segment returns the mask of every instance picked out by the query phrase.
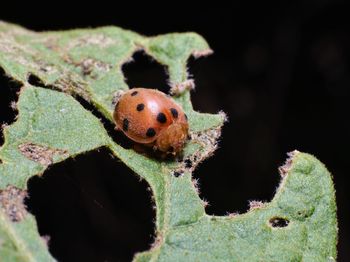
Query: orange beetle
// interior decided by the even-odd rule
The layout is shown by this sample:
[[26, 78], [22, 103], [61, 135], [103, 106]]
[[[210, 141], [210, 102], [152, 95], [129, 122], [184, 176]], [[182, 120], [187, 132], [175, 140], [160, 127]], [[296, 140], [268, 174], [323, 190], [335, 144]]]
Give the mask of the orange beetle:
[[138, 143], [150, 146], [159, 151], [175, 155], [181, 151], [187, 139], [188, 135], [189, 127], [186, 115], [180, 106], [171, 98], [158, 90], [142, 88], [133, 88], [121, 95], [116, 104], [113, 116], [116, 124], [116, 129], [121, 130], [129, 138]]

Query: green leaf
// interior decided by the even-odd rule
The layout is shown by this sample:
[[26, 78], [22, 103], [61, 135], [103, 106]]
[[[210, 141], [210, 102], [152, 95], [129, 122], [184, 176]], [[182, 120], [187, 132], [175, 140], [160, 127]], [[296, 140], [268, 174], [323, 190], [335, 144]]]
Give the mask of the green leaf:
[[[191, 209], [193, 222], [189, 218], [187, 223], [178, 223], [177, 214], [189, 209], [179, 203], [175, 196], [170, 202], [174, 207], [173, 213], [170, 214], [169, 228], [152, 250], [147, 253], [140, 254], [136, 257], [136, 261], [334, 261], [336, 256], [336, 249], [335, 244], [337, 240], [336, 211], [332, 181], [326, 168], [313, 156], [295, 151], [282, 169], [282, 180], [275, 196], [270, 203], [255, 203], [246, 214], [219, 217], [205, 215], [204, 211], [200, 211], [193, 205]], [[187, 176], [178, 180], [187, 180]], [[177, 181], [178, 186], [184, 181]]]
[[35, 222], [32, 217], [26, 213], [21, 197], [25, 192], [28, 179], [32, 176], [42, 174], [49, 165], [62, 161], [67, 158], [106, 145], [109, 138], [100, 122], [69, 95], [46, 89], [26, 85], [22, 88], [18, 104], [19, 115], [17, 121], [4, 129], [5, 143], [0, 150], [0, 158], [3, 162], [0, 166], [0, 202], [2, 207], [0, 211], [0, 257], [10, 261], [47, 261], [54, 260], [50, 257], [43, 239], [38, 235]]
[[27, 214], [25, 218], [20, 222], [14, 222], [9, 219], [6, 213], [1, 210], [0, 213], [0, 255], [1, 261], [7, 262], [11, 262], [36, 261], [55, 261], [50, 255], [47, 249], [47, 246], [44, 239], [43, 239], [38, 235], [37, 230], [36, 223], [33, 217]]
[[[42, 175], [47, 167], [79, 154], [105, 146], [138, 175], [147, 181], [151, 188], [156, 206], [156, 240], [150, 250], [136, 255], [134, 261], [325, 261], [335, 259], [336, 255], [337, 228], [334, 190], [330, 175], [322, 164], [310, 155], [296, 152], [281, 170], [283, 178], [275, 197], [271, 202], [262, 205], [255, 203], [253, 208], [245, 214], [219, 217], [206, 215], [204, 202], [199, 197], [196, 184], [191, 175], [196, 166], [215, 151], [221, 128], [225, 120], [225, 114], [204, 114], [193, 111], [189, 90], [194, 87], [194, 82], [187, 76], [186, 63], [191, 54], [196, 57], [210, 54], [211, 50], [203, 38], [194, 33], [179, 33], [147, 37], [115, 27], [38, 33], [8, 23], [0, 22], [0, 65], [9, 77], [23, 84], [17, 105], [19, 114], [16, 122], [4, 129], [5, 143], [0, 149], [0, 256], [10, 261], [49, 261], [54, 260], [48, 253], [46, 245], [39, 235], [33, 217], [26, 212], [23, 202], [28, 179], [35, 175]], [[127, 88], [121, 68], [124, 63], [130, 60], [133, 53], [141, 49], [168, 68], [169, 84], [177, 102], [182, 105], [189, 118], [191, 137], [183, 152], [183, 159], [165, 160], [151, 158], [121, 146], [109, 136], [98, 118], [84, 108], [75, 98], [79, 96], [96, 107], [107, 121], [113, 122], [112, 115], [116, 95]]]

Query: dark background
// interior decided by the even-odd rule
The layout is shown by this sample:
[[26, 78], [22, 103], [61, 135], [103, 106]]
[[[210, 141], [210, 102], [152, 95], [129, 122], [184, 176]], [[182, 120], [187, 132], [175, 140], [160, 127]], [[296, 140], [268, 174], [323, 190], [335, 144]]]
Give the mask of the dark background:
[[[196, 81], [196, 91], [192, 94], [194, 107], [199, 111], [215, 113], [222, 109], [228, 114], [230, 122], [225, 125], [219, 148], [214, 156], [201, 165], [193, 175], [200, 180], [201, 197], [207, 199], [211, 205], [206, 209], [209, 214], [222, 215], [233, 212], [245, 212], [248, 208], [248, 200], [271, 201], [280, 178], [277, 169], [286, 159], [286, 153], [295, 149], [314, 154], [325, 164], [334, 176], [337, 198], [339, 225], [338, 261], [345, 261], [350, 257], [349, 212], [348, 165], [349, 131], [350, 46], [349, 9], [342, 1], [315, 0], [293, 5], [286, 3], [269, 6], [253, 3], [244, 4], [219, 5], [204, 9], [196, 7], [166, 7], [162, 10], [132, 6], [124, 11], [95, 2], [90, 10], [74, 10], [52, 4], [53, 12], [48, 13], [32, 6], [32, 11], [25, 10], [13, 12], [1, 8], [0, 19], [20, 24], [34, 30], [51, 30], [108, 25], [116, 25], [147, 35], [175, 32], [194, 31], [204, 36], [215, 51], [215, 55], [196, 61], [191, 59], [189, 69]], [[148, 249], [153, 240], [153, 232], [155, 216], [146, 182], [142, 182], [120, 162], [113, 160], [107, 150], [101, 149], [50, 167], [42, 178], [32, 178], [29, 183], [29, 198], [27, 202], [29, 209], [37, 218], [40, 234], [50, 236], [50, 251], [59, 261], [129, 261], [135, 252]], [[144, 86], [164, 89], [166, 85], [165, 70], [142, 54], [135, 54], [135, 62], [123, 67], [130, 86]], [[0, 83], [0, 122], [12, 123], [16, 114], [9, 108], [9, 103], [16, 98], [14, 91], [17, 87], [2, 75]]]

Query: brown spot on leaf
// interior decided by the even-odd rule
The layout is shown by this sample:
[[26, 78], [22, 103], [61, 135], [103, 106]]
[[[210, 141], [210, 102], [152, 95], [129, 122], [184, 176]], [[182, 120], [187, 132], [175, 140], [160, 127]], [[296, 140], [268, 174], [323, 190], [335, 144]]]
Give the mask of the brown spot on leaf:
[[64, 49], [69, 50], [78, 47], [83, 47], [91, 45], [99, 46], [97, 47], [101, 48], [106, 48], [112, 45], [114, 45], [118, 44], [118, 41], [102, 33], [90, 33], [92, 34], [82, 36], [70, 41], [70, 43]]
[[205, 208], [209, 206], [209, 202], [207, 200], [203, 199], [201, 200], [203, 207], [204, 205], [204, 209]]
[[11, 109], [15, 111], [16, 109], [17, 111], [17, 105], [15, 101], [12, 101], [10, 104]]
[[253, 200], [249, 202], [249, 210], [257, 209], [260, 208], [264, 207], [264, 203], [260, 201], [257, 201]]
[[66, 75], [65, 75], [58, 79], [52, 84], [47, 84], [44, 80], [40, 78], [36, 75], [32, 73], [29, 73], [27, 82], [31, 84], [31, 85], [38, 86], [50, 89], [57, 90], [64, 92], [70, 95], [78, 95], [85, 99], [86, 101], [90, 101], [90, 95], [86, 90], [86, 83], [77, 78], [76, 76], [71, 73], [67, 72]]
[[0, 126], [0, 131], [3, 131], [8, 125], [6, 123], [2, 123]]
[[211, 49], [206, 49], [204, 50], [199, 51], [195, 51], [191, 54], [196, 58], [208, 56], [212, 54], [213, 54], [213, 50]]
[[283, 177], [288, 173], [292, 164], [293, 157], [300, 151], [294, 150], [294, 151], [287, 153], [288, 157], [285, 162], [278, 170], [279, 170], [279, 175], [280, 173], [281, 177]]
[[230, 218], [234, 218], [240, 215], [239, 214], [238, 212], [231, 212], [233, 213], [229, 213], [226, 215]]
[[162, 233], [158, 232], [158, 233], [151, 246], [151, 249], [154, 249], [160, 247], [164, 241], [164, 237], [163, 237]]
[[[221, 127], [217, 127], [219, 128], [215, 128], [207, 130], [203, 132], [197, 133], [192, 133], [191, 136], [191, 141], [196, 143], [202, 146], [202, 148], [189, 156], [180, 163], [182, 164], [179, 168], [179, 170], [186, 170], [192, 172], [193, 172], [198, 165], [200, 163], [207, 158], [213, 155], [214, 152], [217, 148], [217, 142], [221, 134]], [[223, 114], [225, 113], [220, 113]]]
[[199, 187], [199, 180], [197, 179], [192, 179], [192, 183], [198, 195], [200, 194]]
[[48, 166], [53, 163], [53, 156], [56, 155], [65, 155], [68, 153], [64, 150], [56, 149], [54, 149], [44, 146], [39, 145], [32, 143], [27, 143], [19, 145], [19, 149], [23, 155], [24, 155], [29, 159], [33, 161], [37, 162], [44, 166]]
[[45, 235], [41, 236], [41, 238], [45, 244], [47, 246], [48, 246], [51, 239], [49, 235]]
[[74, 75], [67, 73], [65, 76], [55, 81], [51, 86], [53, 89], [57, 89], [63, 92], [70, 94], [74, 94], [78, 95], [82, 97], [87, 101], [90, 101], [90, 95], [86, 90], [86, 83], [81, 81], [74, 76]]
[[56, 52], [60, 52], [61, 50], [61, 49], [57, 42], [58, 41], [56, 37], [48, 37], [48, 39], [47, 37], [43, 43], [45, 47], [51, 50]]
[[171, 84], [170, 94], [171, 92], [171, 94], [176, 96], [181, 94], [186, 90], [193, 90], [195, 88], [195, 84], [193, 79], [189, 79], [181, 83]]
[[106, 72], [108, 72], [111, 68], [112, 67], [108, 64], [101, 61], [96, 60], [89, 58], [84, 60], [78, 65], [81, 67], [81, 68], [84, 75], [90, 75], [93, 71], [95, 69], [99, 71]]
[[24, 219], [24, 218], [27, 213], [26, 208], [24, 204], [24, 199], [27, 195], [27, 191], [26, 190], [22, 190], [13, 186], [9, 186], [4, 190], [0, 190], [0, 204], [1, 208], [5, 214], [9, 217], [11, 221], [16, 222], [18, 222]]
[[69, 64], [71, 64], [76, 67], [80, 68], [82, 76], [84, 77], [89, 76], [94, 79], [98, 78], [97, 72], [103, 72], [105, 73], [109, 71], [112, 67], [112, 66], [104, 62], [95, 59], [89, 58], [84, 59], [80, 61], [76, 61], [71, 57], [67, 55], [65, 56], [64, 57], [64, 61]]
[[115, 106], [116, 106], [116, 105], [122, 96], [125, 92], [124, 90], [119, 90], [115, 92], [114, 92], [112, 101], [112, 105]]

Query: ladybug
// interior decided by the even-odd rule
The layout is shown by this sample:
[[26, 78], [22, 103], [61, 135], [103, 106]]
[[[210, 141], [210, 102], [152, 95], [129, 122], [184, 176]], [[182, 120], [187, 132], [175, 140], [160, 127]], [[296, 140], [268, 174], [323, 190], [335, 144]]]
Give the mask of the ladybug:
[[133, 88], [121, 95], [116, 104], [113, 116], [117, 130], [121, 130], [127, 137], [136, 142], [148, 146], [152, 146], [154, 150], [158, 150], [167, 154], [177, 155], [181, 151], [188, 137], [189, 127], [187, 117], [182, 108], [169, 96], [157, 90], [142, 88]]

